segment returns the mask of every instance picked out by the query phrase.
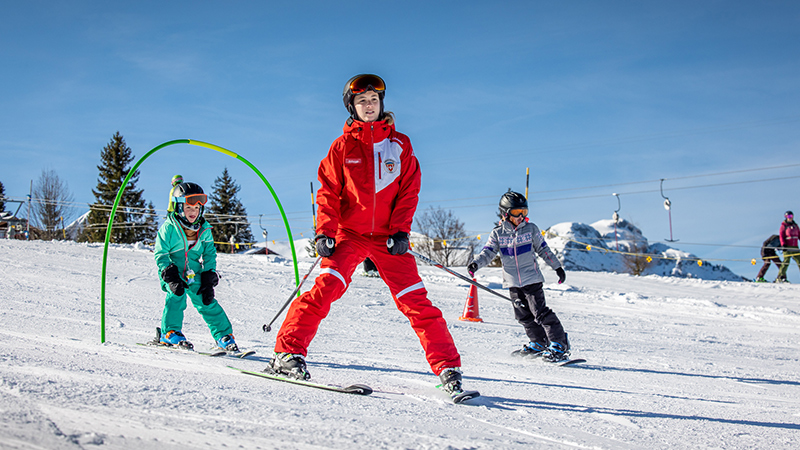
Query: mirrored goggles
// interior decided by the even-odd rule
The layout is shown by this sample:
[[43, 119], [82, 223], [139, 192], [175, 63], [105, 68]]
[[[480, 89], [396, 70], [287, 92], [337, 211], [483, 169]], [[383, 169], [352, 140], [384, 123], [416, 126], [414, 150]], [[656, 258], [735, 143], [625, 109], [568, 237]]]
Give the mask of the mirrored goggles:
[[527, 216], [528, 212], [528, 208], [515, 208], [517, 209], [513, 209], [509, 210], [509, 215], [514, 217], [518, 217], [523, 216], [523, 217]]
[[375, 75], [361, 75], [351, 82], [348, 89], [354, 94], [360, 94], [365, 92], [370, 89], [371, 89], [377, 92], [381, 92], [385, 91], [385, 83], [381, 78]]
[[205, 205], [207, 201], [207, 197], [206, 194], [193, 194], [183, 197], [174, 197], [175, 203], [185, 203], [191, 205]]
[[786, 214], [785, 217], [791, 219], [793, 218], [793, 214]]

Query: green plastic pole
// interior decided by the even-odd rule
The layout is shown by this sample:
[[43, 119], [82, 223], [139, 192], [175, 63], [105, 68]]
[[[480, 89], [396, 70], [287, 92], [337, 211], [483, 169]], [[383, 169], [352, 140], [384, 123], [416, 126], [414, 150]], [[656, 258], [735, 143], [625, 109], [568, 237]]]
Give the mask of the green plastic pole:
[[292, 235], [287, 217], [276, 193], [266, 178], [256, 167], [243, 157], [231, 151], [216, 145], [189, 139], [180, 139], [163, 143], [153, 148], [135, 163], [124, 180], [117, 194], [112, 208], [107, 227], [105, 239], [102, 264], [100, 305], [101, 313], [101, 343], [105, 343], [105, 293], [108, 249], [114, 217], [123, 193], [131, 177], [142, 163], [154, 153], [168, 146], [179, 144], [188, 144], [208, 148], [230, 156], [241, 161], [255, 172], [267, 187], [272, 195], [278, 207], [284, 222], [291, 249], [293, 260], [296, 281], [296, 285], [299, 285], [300, 280], [296, 253]]

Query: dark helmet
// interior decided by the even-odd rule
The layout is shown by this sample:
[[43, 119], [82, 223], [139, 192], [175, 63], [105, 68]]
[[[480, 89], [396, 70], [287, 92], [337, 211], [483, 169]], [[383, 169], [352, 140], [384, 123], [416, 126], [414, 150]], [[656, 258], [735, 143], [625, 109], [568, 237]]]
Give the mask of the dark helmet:
[[501, 197], [499, 204], [499, 209], [502, 217], [507, 218], [510, 210], [517, 209], [528, 209], [528, 204], [527, 199], [521, 194], [510, 190]]
[[[204, 214], [204, 206], [207, 201], [207, 197], [204, 193], [203, 189], [198, 184], [191, 182], [182, 182], [173, 188], [172, 199], [172, 206], [176, 217], [181, 224], [188, 229], [194, 230], [198, 230], [204, 222], [203, 216]], [[200, 204], [200, 213], [194, 222], [189, 222], [185, 215], [184, 208], [185, 202], [193, 205]]]
[[793, 218], [793, 212], [790, 210], [785, 212], [785, 217], [787, 217], [792, 216]]
[[355, 76], [348, 80], [344, 87], [343, 94], [343, 103], [350, 115], [352, 120], [359, 120], [353, 104], [353, 99], [355, 95], [363, 93], [371, 89], [378, 94], [380, 101], [380, 107], [379, 118], [383, 118], [384, 109], [385, 83], [382, 78], [376, 75], [368, 74], [361, 74]]

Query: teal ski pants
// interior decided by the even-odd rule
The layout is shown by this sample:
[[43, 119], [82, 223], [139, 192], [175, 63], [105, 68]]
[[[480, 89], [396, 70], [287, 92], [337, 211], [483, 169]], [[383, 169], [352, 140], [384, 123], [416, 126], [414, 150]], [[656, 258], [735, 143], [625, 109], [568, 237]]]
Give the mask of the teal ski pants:
[[182, 331], [184, 312], [187, 306], [187, 296], [191, 302], [206, 323], [215, 341], [228, 334], [232, 334], [232, 326], [225, 312], [215, 298], [210, 305], [204, 305], [202, 301], [202, 296], [196, 292], [199, 286], [191, 286], [186, 288], [183, 296], [175, 296], [163, 282], [162, 287], [167, 293], [165, 301], [165, 305], [162, 316], [161, 326], [164, 333], [171, 330]]

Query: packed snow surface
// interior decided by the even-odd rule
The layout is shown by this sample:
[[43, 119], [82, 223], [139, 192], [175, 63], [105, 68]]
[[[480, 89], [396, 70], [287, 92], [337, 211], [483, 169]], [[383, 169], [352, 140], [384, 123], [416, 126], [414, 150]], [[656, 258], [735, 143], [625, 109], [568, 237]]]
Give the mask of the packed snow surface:
[[[309, 349], [309, 369], [315, 381], [344, 385], [363, 382], [376, 390], [371, 396], [362, 397], [317, 390], [248, 376], [225, 366], [259, 370], [266, 366], [282, 316], [269, 334], [261, 331], [294, 289], [294, 270], [289, 257], [219, 254], [220, 283], [216, 295], [232, 320], [239, 346], [258, 351], [252, 359], [215, 358], [137, 345], [151, 338], [160, 320], [163, 301], [152, 253], [146, 248], [110, 247], [106, 293], [106, 343], [100, 343], [100, 280], [103, 246], [71, 243], [4, 241], [0, 242], [0, 449], [19, 449], [372, 448], [489, 449], [591, 448], [608, 449], [738, 448], [795, 449], [800, 441], [800, 290], [799, 286], [568, 271], [566, 284], [556, 285], [554, 273], [545, 267], [547, 301], [568, 330], [574, 355], [589, 362], [567, 368], [509, 356], [526, 341], [508, 302], [479, 290], [480, 323], [459, 321], [469, 289], [467, 284], [434, 266], [418, 266], [432, 301], [442, 310], [461, 354], [466, 388], [479, 390], [482, 396], [468, 404], [455, 405], [438, 389], [415, 335], [380, 279], [355, 276], [347, 294], [335, 304]], [[191, 306], [187, 309], [184, 332], [199, 350], [213, 345], [205, 325]], [[476, 280], [502, 293], [500, 268], [483, 268]], [[299, 264], [301, 274], [309, 269], [313, 260], [302, 253]]]

